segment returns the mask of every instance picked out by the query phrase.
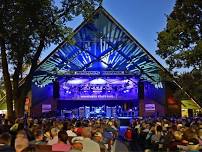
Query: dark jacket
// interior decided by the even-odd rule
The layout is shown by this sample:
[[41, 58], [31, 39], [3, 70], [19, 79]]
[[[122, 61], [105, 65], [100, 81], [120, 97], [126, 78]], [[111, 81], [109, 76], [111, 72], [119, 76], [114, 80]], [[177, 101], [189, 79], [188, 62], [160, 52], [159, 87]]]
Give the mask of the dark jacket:
[[9, 146], [7, 145], [1, 145], [0, 148], [0, 152], [15, 152], [15, 150]]

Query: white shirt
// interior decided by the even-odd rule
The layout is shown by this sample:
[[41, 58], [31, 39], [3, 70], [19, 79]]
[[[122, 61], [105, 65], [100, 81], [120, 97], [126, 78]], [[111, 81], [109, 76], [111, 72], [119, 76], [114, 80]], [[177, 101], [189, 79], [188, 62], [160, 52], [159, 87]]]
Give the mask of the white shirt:
[[78, 135], [71, 130], [67, 130], [66, 133], [67, 133], [69, 137], [76, 137]]
[[84, 138], [83, 143], [82, 141], [83, 145], [83, 149], [82, 152], [100, 152], [100, 148], [99, 144], [95, 142], [89, 138]]
[[54, 136], [56, 137], [53, 137], [53, 139], [50, 139], [47, 144], [48, 145], [52, 145], [58, 143], [58, 136]]

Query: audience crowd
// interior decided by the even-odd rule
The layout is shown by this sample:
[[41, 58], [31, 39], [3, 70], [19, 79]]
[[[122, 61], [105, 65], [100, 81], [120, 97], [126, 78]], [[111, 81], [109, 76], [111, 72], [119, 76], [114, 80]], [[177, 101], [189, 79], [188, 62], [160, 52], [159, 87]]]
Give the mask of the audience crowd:
[[134, 144], [139, 146], [144, 150], [148, 152], [152, 151], [157, 152], [155, 151], [170, 152], [197, 152], [201, 150], [202, 142], [202, 123], [201, 118], [166, 118], [167, 119], [161, 118], [152, 119], [150, 118], [147, 118], [143, 119], [133, 119], [130, 126], [127, 129], [124, 136], [129, 145], [129, 147], [134, 148]]
[[129, 151], [161, 152], [197, 152], [201, 150], [202, 144], [202, 122], [200, 118], [189, 118], [185, 119], [181, 118], [133, 118], [122, 136], [121, 135], [120, 123], [119, 119], [95, 118], [84, 119], [44, 118], [37, 119], [27, 118], [27, 120], [21, 119], [16, 119], [13, 123], [1, 117], [0, 122], [0, 152], [46, 152], [50, 151], [57, 152], [116, 152], [116, 140], [119, 140], [127, 146]]

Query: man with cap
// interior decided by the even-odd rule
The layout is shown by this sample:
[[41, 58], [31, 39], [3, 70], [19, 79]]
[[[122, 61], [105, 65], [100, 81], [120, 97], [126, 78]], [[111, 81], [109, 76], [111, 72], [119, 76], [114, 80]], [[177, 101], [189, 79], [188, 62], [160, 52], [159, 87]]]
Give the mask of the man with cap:
[[71, 148], [70, 152], [81, 152], [83, 149], [83, 142], [82, 144], [83, 140], [83, 137], [81, 136], [76, 136], [78, 137], [73, 137], [71, 141], [72, 145], [72, 150]]
[[43, 131], [38, 129], [38, 131], [37, 129], [34, 133], [35, 140], [31, 141], [30, 144], [35, 145], [42, 145], [47, 143], [43, 141], [43, 136], [44, 138]]
[[107, 149], [103, 142], [103, 136], [100, 132], [96, 132], [93, 137], [94, 141], [98, 143], [100, 147], [100, 151], [102, 152], [106, 152], [107, 150]]
[[82, 129], [82, 136], [84, 137], [83, 144], [83, 148], [82, 152], [100, 152], [100, 148], [99, 144], [92, 140], [91, 139], [92, 136], [90, 128], [86, 128], [88, 127]]

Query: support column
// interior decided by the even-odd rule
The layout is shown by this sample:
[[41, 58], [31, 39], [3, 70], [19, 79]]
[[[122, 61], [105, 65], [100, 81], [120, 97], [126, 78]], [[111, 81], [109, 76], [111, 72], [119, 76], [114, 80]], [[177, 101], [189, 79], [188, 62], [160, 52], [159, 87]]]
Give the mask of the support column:
[[139, 82], [138, 85], [138, 93], [139, 107], [139, 115], [140, 117], [144, 116], [144, 82]]
[[60, 96], [60, 91], [59, 93], [60, 89], [60, 85], [58, 80], [55, 80], [53, 83], [53, 98], [59, 98]]
[[165, 105], [166, 111], [166, 115], [169, 116], [179, 116], [180, 118], [181, 114], [181, 101], [179, 101], [176, 99], [175, 99], [174, 95], [177, 90], [181, 88], [178, 88], [174, 83], [170, 82], [166, 82], [165, 84], [166, 94], [166, 100], [165, 104], [167, 105]]

